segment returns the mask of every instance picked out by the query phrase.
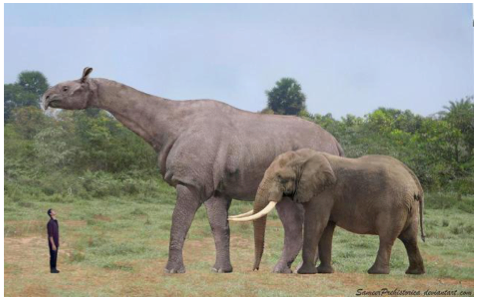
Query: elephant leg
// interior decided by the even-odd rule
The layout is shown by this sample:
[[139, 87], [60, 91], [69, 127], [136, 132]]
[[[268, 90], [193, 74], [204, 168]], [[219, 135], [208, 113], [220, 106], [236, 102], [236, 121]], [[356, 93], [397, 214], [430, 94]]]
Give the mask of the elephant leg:
[[378, 253], [374, 264], [368, 271], [369, 274], [389, 274], [390, 270], [389, 265], [391, 250], [395, 239], [390, 239], [387, 237], [380, 237], [380, 243]]
[[418, 227], [417, 223], [413, 223], [399, 235], [399, 239], [403, 242], [407, 252], [409, 260], [409, 266], [407, 270], [406, 269], [406, 274], [424, 274], [425, 272], [424, 264], [418, 246], [417, 238], [418, 236]]
[[173, 212], [170, 236], [169, 253], [169, 258], [165, 270], [168, 273], [185, 273], [185, 268], [183, 262], [182, 250], [186, 236], [195, 214], [201, 203], [197, 191], [193, 188], [182, 185], [177, 185], [176, 189], [177, 191], [177, 201]]
[[334, 231], [336, 224], [333, 222], [329, 222], [324, 230], [320, 240], [318, 244], [320, 264], [317, 268], [318, 273], [333, 273], [334, 271], [331, 264], [332, 242]]
[[216, 261], [212, 269], [214, 271], [220, 273], [227, 273], [232, 272], [233, 269], [230, 260], [230, 233], [229, 224], [227, 219], [228, 215], [228, 211], [231, 203], [231, 198], [220, 196], [213, 196], [204, 203], [207, 211], [209, 222], [214, 238], [216, 250]]
[[300, 204], [293, 202], [289, 197], [284, 197], [281, 201], [277, 203], [276, 207], [279, 217], [284, 228], [284, 245], [281, 257], [277, 264], [275, 266], [273, 270], [274, 273], [292, 273], [291, 265], [297, 256], [302, 247], [303, 239], [303, 226], [304, 212], [303, 208]]
[[373, 274], [389, 274], [390, 270], [389, 265], [392, 247], [394, 242], [402, 228], [403, 227], [398, 227], [394, 221], [399, 218], [399, 211], [392, 216], [389, 214], [382, 214], [377, 216], [376, 221], [376, 225], [378, 232], [380, 243], [378, 253], [375, 262], [372, 267], [368, 271], [368, 273]]
[[297, 273], [302, 274], [313, 274], [317, 273], [317, 270], [315, 260], [318, 248], [318, 244], [327, 225], [329, 216], [326, 210], [317, 213], [317, 207], [306, 206], [310, 208], [305, 208], [305, 214], [303, 252], [302, 250], [303, 263], [301, 267], [297, 270]]
[[[320, 253], [320, 242], [318, 242], [317, 252], [316, 252], [315, 256], [314, 265], [316, 266], [320, 257], [319, 255]], [[296, 270], [300, 269], [303, 264], [303, 261], [299, 263], [296, 269]]]

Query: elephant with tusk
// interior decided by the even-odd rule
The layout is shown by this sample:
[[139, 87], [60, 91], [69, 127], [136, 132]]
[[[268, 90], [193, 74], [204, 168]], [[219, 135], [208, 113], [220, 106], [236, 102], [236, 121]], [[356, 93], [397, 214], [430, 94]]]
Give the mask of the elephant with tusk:
[[[422, 240], [425, 240], [423, 228], [423, 190], [415, 174], [403, 163], [391, 157], [386, 156], [372, 155], [354, 159], [340, 157], [309, 149], [302, 149], [297, 151], [290, 151], [278, 156], [266, 171], [258, 190], [252, 211], [245, 214], [228, 217], [232, 221], [254, 221], [255, 257], [254, 270], [258, 269], [263, 252], [266, 221], [267, 214], [286, 196], [303, 205], [305, 211], [303, 247], [303, 264], [296, 272], [305, 274], [322, 273], [332, 273], [331, 259], [332, 239], [335, 226], [337, 225], [353, 233], [379, 235], [380, 243], [376, 261], [367, 272], [373, 274], [388, 274], [391, 249], [397, 237], [404, 243], [409, 259], [407, 274], [425, 274], [424, 264], [417, 243], [417, 239], [420, 222]], [[318, 246], [320, 250], [319, 255], [320, 265], [315, 267], [315, 256]]]

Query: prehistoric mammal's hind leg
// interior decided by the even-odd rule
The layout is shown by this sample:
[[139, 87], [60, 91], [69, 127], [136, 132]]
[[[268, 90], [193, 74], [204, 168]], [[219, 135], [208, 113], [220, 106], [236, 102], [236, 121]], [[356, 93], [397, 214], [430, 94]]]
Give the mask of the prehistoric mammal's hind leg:
[[276, 207], [279, 217], [284, 228], [284, 245], [281, 257], [277, 264], [275, 266], [273, 270], [274, 273], [292, 273], [291, 265], [297, 256], [302, 247], [303, 239], [303, 226], [304, 212], [303, 208], [300, 204], [293, 202], [289, 197], [284, 197], [281, 201], [277, 203]]
[[204, 203], [207, 211], [209, 222], [214, 238], [216, 250], [216, 261], [212, 269], [213, 271], [221, 273], [227, 273], [232, 272], [233, 269], [230, 260], [230, 233], [229, 224], [227, 219], [228, 215], [228, 211], [232, 199], [224, 196], [213, 196]]
[[330, 221], [324, 230], [320, 240], [318, 244], [319, 251], [318, 253], [320, 261], [320, 265], [317, 268], [318, 273], [333, 273], [334, 271], [331, 264], [332, 244], [332, 240], [334, 231], [336, 224]]
[[412, 223], [400, 234], [399, 239], [403, 242], [407, 252], [409, 260], [409, 266], [407, 270], [406, 269], [406, 274], [424, 274], [425, 272], [424, 264], [418, 246], [417, 238], [418, 236], [418, 227], [417, 223]]
[[170, 237], [169, 254], [169, 258], [165, 270], [168, 273], [185, 273], [185, 268], [183, 263], [182, 248], [183, 250], [184, 241], [195, 214], [201, 203], [197, 191], [193, 188], [178, 184], [176, 188], [177, 194], [177, 201], [173, 213]]

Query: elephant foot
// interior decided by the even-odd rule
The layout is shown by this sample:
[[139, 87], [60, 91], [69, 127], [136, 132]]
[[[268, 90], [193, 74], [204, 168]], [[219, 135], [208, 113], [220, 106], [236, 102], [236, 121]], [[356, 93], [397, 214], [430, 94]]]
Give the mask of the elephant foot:
[[425, 270], [424, 267], [409, 267], [406, 271], [405, 273], [408, 274], [414, 274], [416, 275], [425, 274]]
[[293, 271], [285, 264], [279, 263], [273, 268], [272, 272], [275, 273], [279, 273], [286, 274], [293, 273]]
[[228, 264], [223, 265], [215, 264], [212, 268], [211, 270], [214, 272], [219, 273], [231, 273], [233, 271], [233, 267], [230, 264], [226, 265]]
[[297, 271], [298, 274], [316, 274], [317, 272], [317, 268], [313, 265], [307, 265], [303, 264]]
[[317, 272], [320, 273], [334, 273], [334, 270], [332, 266], [330, 265], [324, 265], [320, 264], [317, 268]]
[[183, 263], [171, 263], [169, 262], [164, 270], [166, 274], [167, 273], [171, 274], [180, 273], [185, 273], [185, 271], [186, 271], [184, 266]]
[[390, 272], [390, 271], [389, 267], [385, 267], [373, 265], [368, 271], [369, 274], [389, 274]]

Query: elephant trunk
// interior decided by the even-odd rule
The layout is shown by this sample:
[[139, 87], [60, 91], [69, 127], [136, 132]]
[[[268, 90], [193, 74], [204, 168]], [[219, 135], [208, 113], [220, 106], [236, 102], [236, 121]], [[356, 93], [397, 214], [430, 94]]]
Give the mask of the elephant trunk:
[[[273, 192], [272, 186], [275, 186], [273, 179], [266, 175], [259, 187], [255, 198], [253, 210], [254, 214], [263, 211], [267, 207], [274, 207], [269, 205], [269, 201], [278, 202], [281, 198], [281, 193], [277, 191]], [[255, 256], [255, 262], [252, 270], [258, 270], [260, 264], [264, 249], [265, 232], [266, 226], [267, 215], [266, 215], [257, 219], [253, 220], [254, 232]]]

